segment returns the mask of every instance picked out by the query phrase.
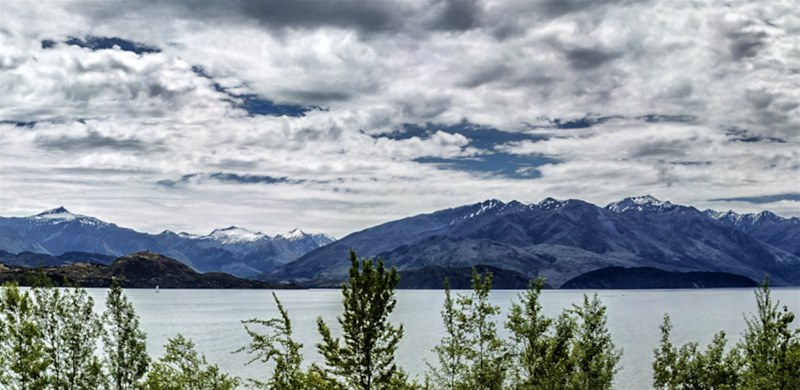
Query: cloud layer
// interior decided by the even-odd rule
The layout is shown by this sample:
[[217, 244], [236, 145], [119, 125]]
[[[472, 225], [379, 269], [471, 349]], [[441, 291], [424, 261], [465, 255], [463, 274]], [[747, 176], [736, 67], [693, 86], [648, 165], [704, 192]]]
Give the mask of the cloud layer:
[[492, 198], [533, 202], [545, 197], [580, 198], [602, 204], [626, 196], [646, 193], [699, 207], [752, 211], [767, 208], [783, 215], [800, 215], [800, 51], [800, 19], [792, 1], [677, 3], [673, 1], [467, 1], [423, 0], [400, 3], [351, 0], [333, 2], [253, 1], [208, 2], [155, 0], [132, 3], [81, 1], [49, 3], [7, 2], [0, 16], [0, 215], [25, 215], [62, 204], [75, 211], [145, 230], [165, 228], [202, 232], [230, 223], [272, 233], [297, 227], [340, 235], [401, 216]]

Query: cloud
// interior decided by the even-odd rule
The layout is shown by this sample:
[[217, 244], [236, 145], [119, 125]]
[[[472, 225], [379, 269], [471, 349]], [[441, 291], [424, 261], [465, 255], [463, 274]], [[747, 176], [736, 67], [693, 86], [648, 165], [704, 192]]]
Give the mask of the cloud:
[[116, 138], [109, 136], [103, 135], [97, 131], [89, 129], [84, 134], [78, 135], [70, 135], [42, 136], [36, 138], [36, 144], [43, 148], [67, 152], [71, 151], [93, 149], [108, 149], [122, 151], [149, 151], [160, 147], [159, 143], [148, 142], [133, 138]]
[[240, 174], [228, 172], [214, 172], [202, 174], [196, 173], [182, 175], [178, 180], [163, 179], [156, 182], [158, 185], [170, 188], [173, 188], [180, 184], [185, 184], [205, 180], [213, 180], [224, 183], [239, 184], [268, 184], [291, 183], [297, 183], [300, 181], [291, 180], [286, 177], [275, 177], [267, 175], [245, 174]]
[[762, 204], [773, 203], [783, 201], [787, 201], [800, 202], [800, 193], [794, 192], [792, 193], [786, 193], [755, 196], [747, 196], [728, 198], [724, 198], [712, 199], [712, 201], [729, 202], [744, 202], [756, 204]]
[[59, 204], [139, 229], [209, 231], [219, 222], [282, 232], [295, 226], [340, 235], [387, 220], [489, 198], [536, 201], [547, 196], [584, 199], [601, 204], [638, 192], [705, 207], [733, 206], [742, 211], [767, 206], [786, 215], [798, 215], [797, 201], [785, 200], [762, 204], [713, 200], [797, 192], [791, 179], [800, 172], [800, 105], [795, 97], [800, 84], [795, 58], [799, 19], [793, 1], [751, 1], [703, 2], [687, 8], [668, 1], [459, 1], [371, 2], [360, 0], [330, 2], [182, 1], [103, 2], [78, 0], [58, 3], [6, 2], [0, 15], [0, 82], [1, 214], [24, 215]]

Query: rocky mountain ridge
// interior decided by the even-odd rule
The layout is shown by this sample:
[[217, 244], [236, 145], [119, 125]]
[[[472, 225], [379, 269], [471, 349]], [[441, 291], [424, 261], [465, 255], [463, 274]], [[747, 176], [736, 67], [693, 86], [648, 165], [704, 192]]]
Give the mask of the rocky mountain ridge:
[[536, 204], [492, 200], [396, 220], [353, 233], [327, 246], [314, 250], [294, 261], [278, 267], [268, 273], [273, 278], [303, 282], [318, 280], [344, 280], [347, 270], [347, 251], [353, 247], [362, 256], [383, 258], [403, 272], [435, 266], [458, 270], [482, 264], [522, 274], [528, 278], [542, 276], [554, 287], [585, 273], [607, 267], [651, 267], [672, 272], [723, 272], [761, 281], [767, 274], [775, 285], [800, 285], [800, 222], [798, 218], [743, 216], [740, 224], [730, 224], [696, 208], [659, 200], [651, 196], [630, 197], [601, 207], [577, 199], [559, 200], [548, 198]]
[[[200, 272], [220, 271], [247, 278], [255, 278], [274, 267], [289, 262], [310, 251], [333, 241], [331, 237], [320, 234], [307, 234], [297, 228], [283, 235], [270, 236], [235, 226], [215, 230], [207, 235], [198, 235], [182, 232], [178, 233], [166, 230], [158, 234], [143, 233], [92, 217], [72, 213], [62, 206], [28, 217], [0, 217], [0, 250], [14, 254], [29, 252], [57, 257], [67, 252], [81, 252], [116, 257], [139, 251], [154, 251], [179, 260]], [[29, 262], [32, 267], [38, 264]]]

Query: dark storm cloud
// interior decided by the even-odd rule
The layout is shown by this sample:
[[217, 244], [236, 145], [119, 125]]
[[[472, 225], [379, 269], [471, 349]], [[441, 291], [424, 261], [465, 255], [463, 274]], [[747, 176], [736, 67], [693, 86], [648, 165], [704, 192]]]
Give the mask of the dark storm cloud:
[[782, 201], [800, 201], [800, 193], [784, 193], [768, 195], [756, 196], [749, 196], [726, 198], [711, 199], [711, 201], [738, 202], [744, 202], [756, 204], [761, 204], [777, 202]]
[[673, 157], [683, 157], [687, 155], [688, 145], [692, 140], [680, 139], [656, 139], [631, 148], [630, 158], [640, 158], [656, 156]]
[[690, 123], [694, 122], [698, 119], [694, 116], [690, 115], [670, 115], [652, 114], [648, 114], [637, 118], [649, 123], [664, 122]]
[[143, 11], [155, 11], [164, 16], [173, 15], [193, 19], [218, 20], [236, 23], [245, 20], [251, 20], [270, 28], [280, 29], [285, 28], [314, 28], [326, 26], [353, 29], [365, 32], [372, 32], [398, 30], [403, 27], [404, 17], [411, 13], [409, 7], [401, 3], [381, 1], [355, 0], [330, 1], [256, 0], [205, 1], [183, 0], [171, 1], [145, 0], [134, 3], [115, 3], [112, 7], [92, 1], [82, 2], [74, 7], [82, 12], [93, 14], [96, 18], [103, 19], [118, 17], [127, 13], [135, 13]]
[[442, 10], [438, 17], [433, 22], [431, 25], [434, 29], [454, 31], [464, 31], [472, 29], [479, 25], [481, 9], [476, 0], [446, 0], [438, 3], [437, 5], [443, 5]]
[[577, 70], [591, 70], [602, 66], [609, 62], [621, 57], [623, 56], [622, 52], [612, 51], [596, 48], [577, 48], [566, 50], [564, 53], [569, 63], [570, 67]]
[[729, 47], [730, 53], [734, 60], [739, 60], [746, 58], [755, 57], [758, 53], [766, 44], [766, 40], [768, 36], [765, 32], [761, 31], [754, 32], [744, 31], [733, 31], [727, 34], [727, 38], [730, 40]]
[[591, 10], [602, 6], [616, 3], [623, 4], [642, 3], [648, 1], [628, 0], [543, 0], [532, 2], [539, 12], [550, 17], [556, 17], [572, 13]]
[[211, 173], [195, 173], [182, 175], [179, 179], [175, 180], [167, 179], [157, 181], [156, 184], [169, 188], [173, 188], [179, 185], [187, 184], [193, 182], [201, 182], [205, 180], [212, 180], [223, 183], [230, 184], [273, 184], [290, 183], [295, 184], [304, 182], [301, 180], [293, 180], [286, 177], [277, 177], [268, 175], [242, 174], [227, 172], [213, 172]]
[[309, 90], [296, 90], [294, 91], [285, 91], [286, 94], [298, 100], [302, 101], [325, 102], [341, 102], [349, 100], [354, 96], [348, 92], [342, 91]]
[[473, 88], [507, 78], [514, 70], [507, 64], [503, 63], [497, 63], [489, 66], [479, 67], [468, 73], [465, 78], [460, 84], [462, 86], [468, 88]]
[[117, 138], [101, 134], [95, 130], [89, 130], [83, 135], [76, 136], [63, 134], [54, 136], [50, 135], [37, 135], [34, 142], [41, 148], [64, 151], [76, 151], [98, 149], [104, 149], [120, 151], [143, 152], [148, 152], [158, 150], [163, 148], [162, 143], [157, 141], [147, 142], [134, 138]]
[[213, 20], [237, 23], [244, 21], [254, 21], [267, 28], [274, 29], [335, 27], [354, 30], [363, 34], [404, 32], [414, 35], [426, 31], [465, 31], [480, 28], [488, 28], [501, 38], [523, 31], [527, 27], [514, 25], [519, 16], [540, 20], [584, 11], [588, 12], [616, 3], [628, 4], [638, 2], [633, 0], [603, 0], [597, 1], [575, 0], [559, 0], [506, 2], [495, 5], [490, 15], [477, 0], [436, 0], [415, 4], [400, 2], [360, 0], [316, 1], [272, 0], [230, 0], [225, 2], [184, 0], [169, 1], [157, 0], [144, 0], [134, 3], [116, 3], [111, 7], [95, 1], [84, 1], [72, 7], [83, 13], [88, 13], [99, 19], [107, 19], [144, 11], [157, 12], [159, 16], [177, 16], [190, 19]]
[[283, 0], [268, 1], [252, 0], [240, 0], [225, 3], [225, 7], [232, 6], [238, 8], [243, 14], [253, 18], [267, 25], [277, 27], [307, 27], [311, 28], [323, 25], [351, 28], [367, 31], [378, 31], [395, 29], [399, 27], [401, 23], [399, 16], [406, 13], [402, 6], [393, 2], [358, 0], [336, 1], [305, 1]]

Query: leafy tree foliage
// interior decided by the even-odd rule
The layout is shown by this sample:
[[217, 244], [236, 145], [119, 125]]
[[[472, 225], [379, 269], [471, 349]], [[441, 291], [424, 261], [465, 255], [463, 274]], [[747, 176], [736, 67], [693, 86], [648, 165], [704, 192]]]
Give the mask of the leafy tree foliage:
[[153, 363], [147, 377], [144, 387], [149, 390], [230, 390], [235, 389], [238, 384], [238, 380], [220, 372], [217, 365], [208, 365], [205, 356], [198, 355], [194, 348], [194, 342], [179, 334], [177, 336], [168, 340], [165, 356], [158, 361]]
[[572, 349], [572, 359], [575, 371], [571, 377], [572, 387], [578, 389], [593, 389], [600, 390], [611, 389], [613, 378], [618, 370], [617, 366], [622, 352], [616, 351], [606, 324], [605, 308], [595, 293], [591, 299], [584, 293], [582, 306], [575, 305], [572, 312], [578, 317], [577, 336]]
[[752, 389], [800, 389], [800, 332], [799, 328], [792, 329], [790, 325], [794, 319], [794, 313], [788, 311], [787, 306], [780, 307], [779, 301], [774, 303], [771, 298], [767, 279], [756, 293], [757, 314], [747, 319], [747, 330], [744, 336], [744, 340], [737, 346], [741, 349], [743, 366], [741, 376], [743, 388]]
[[[280, 317], [266, 320], [253, 319], [242, 321], [248, 334], [252, 340], [249, 346], [242, 348], [236, 352], [248, 351], [247, 353], [255, 355], [247, 364], [259, 361], [266, 363], [270, 361], [274, 361], [275, 365], [272, 377], [266, 382], [250, 380], [252, 384], [260, 388], [279, 390], [286, 390], [303, 388], [306, 383], [306, 376], [301, 367], [302, 359], [300, 352], [302, 345], [292, 339], [292, 328], [290, 319], [287, 312], [273, 291], [272, 296], [278, 308]], [[260, 333], [254, 330], [253, 326], [267, 327], [267, 333]]]
[[429, 377], [436, 388], [451, 389], [610, 389], [622, 353], [615, 349], [606, 325], [606, 311], [596, 294], [591, 299], [584, 295], [583, 303], [563, 312], [556, 320], [543, 315], [539, 298], [545, 282], [541, 279], [533, 281], [525, 292], [520, 294], [519, 301], [513, 303], [505, 326], [510, 332], [510, 341], [504, 342], [498, 338], [493, 317], [500, 313], [499, 308], [490, 304], [491, 273], [482, 278], [473, 270], [473, 291], [471, 295], [457, 297], [454, 301], [446, 287], [444, 307], [442, 313], [446, 335], [434, 350], [439, 358], [439, 367], [431, 367]]
[[0, 297], [0, 313], [2, 313], [2, 337], [0, 341], [0, 383], [6, 389], [44, 389], [47, 384], [46, 370], [49, 363], [47, 353], [44, 346], [42, 332], [36, 319], [35, 304], [28, 291], [22, 293], [16, 284], [5, 284]]
[[554, 321], [541, 314], [542, 308], [539, 302], [539, 297], [544, 284], [543, 279], [536, 279], [525, 292], [520, 295], [520, 303], [513, 302], [506, 326], [511, 332], [510, 352], [513, 360], [512, 377], [512, 383], [519, 388], [541, 388], [543, 380], [547, 376], [548, 370], [555, 361], [551, 360], [550, 351], [552, 342], [548, 336], [548, 331]]
[[439, 368], [432, 368], [430, 378], [438, 388], [449, 389], [502, 389], [507, 372], [508, 353], [503, 342], [497, 335], [496, 323], [494, 319], [500, 312], [500, 308], [488, 302], [491, 288], [491, 274], [489, 273], [482, 277], [473, 269], [472, 280], [473, 294], [457, 296], [455, 302], [451, 299], [449, 288], [446, 289], [445, 305], [442, 314], [445, 325], [446, 335], [434, 350], [439, 358]]
[[[141, 380], [147, 371], [149, 360], [146, 354], [144, 333], [139, 330], [138, 318], [131, 303], [127, 299], [118, 283], [114, 283], [107, 296], [107, 308], [102, 321], [94, 311], [94, 303], [85, 289], [75, 287], [57, 288], [42, 274], [30, 290], [22, 292], [16, 284], [5, 284], [0, 295], [0, 388], [13, 390], [44, 389], [175, 389], [226, 390], [236, 388], [238, 380], [220, 372], [218, 366], [209, 366], [204, 357], [198, 355], [192, 342], [179, 335], [169, 340], [166, 356], [152, 367], [146, 381]], [[106, 353], [104, 365], [95, 352], [101, 339]]]
[[94, 303], [84, 288], [55, 288], [47, 279], [42, 279], [42, 285], [32, 289], [34, 297], [37, 322], [42, 334], [42, 340], [48, 359], [47, 380], [51, 389], [99, 388], [103, 382], [102, 365], [95, 352], [102, 330], [102, 324], [93, 309]]
[[148, 370], [149, 360], [146, 349], [146, 334], [139, 329], [139, 318], [130, 302], [125, 295], [119, 283], [115, 279], [107, 295], [106, 305], [107, 309], [103, 315], [105, 330], [103, 337], [105, 345], [106, 363], [111, 388], [115, 390], [128, 390], [135, 389]]
[[437, 355], [439, 362], [439, 367], [437, 368], [428, 363], [430, 372], [429, 379], [437, 389], [457, 389], [466, 385], [464, 375], [469, 369], [465, 357], [472, 346], [468, 343], [466, 331], [461, 325], [467, 322], [465, 313], [456, 307], [450, 291], [449, 282], [445, 278], [445, 301], [441, 314], [445, 327], [445, 336], [433, 350]]
[[395, 288], [400, 280], [395, 268], [387, 270], [380, 259], [376, 263], [371, 259], [358, 259], [355, 250], [350, 250], [350, 281], [342, 286], [344, 314], [337, 318], [343, 333], [343, 340], [332, 336], [330, 329], [320, 316], [317, 320], [318, 329], [323, 339], [316, 347], [325, 360], [326, 370], [329, 374], [340, 379], [350, 388], [369, 390], [375, 389], [394, 388], [405, 383], [405, 375], [394, 361], [394, 355], [403, 333], [403, 326], [394, 326], [387, 320], [396, 305]]
[[655, 350], [655, 359], [653, 363], [654, 375], [654, 386], [658, 389], [739, 389], [739, 377], [740, 363], [736, 352], [732, 351], [726, 355], [725, 348], [727, 342], [725, 332], [719, 332], [704, 353], [700, 350], [698, 344], [693, 342], [684, 345], [679, 349], [672, 345], [669, 339], [672, 328], [670, 317], [665, 315], [664, 320], [660, 328], [662, 336], [659, 348]]
[[777, 390], [800, 389], [800, 330], [789, 328], [794, 316], [785, 306], [779, 310], [779, 304], [772, 302], [767, 281], [756, 292], [757, 314], [746, 319], [748, 327], [743, 340], [726, 352], [726, 338], [724, 332], [718, 333], [705, 351], [700, 351], [697, 342], [690, 342], [678, 348], [672, 345], [669, 338], [672, 327], [669, 317], [665, 316], [661, 329], [662, 337], [659, 348], [654, 350], [653, 375], [654, 386], [658, 389], [756, 389]]

